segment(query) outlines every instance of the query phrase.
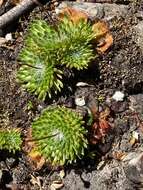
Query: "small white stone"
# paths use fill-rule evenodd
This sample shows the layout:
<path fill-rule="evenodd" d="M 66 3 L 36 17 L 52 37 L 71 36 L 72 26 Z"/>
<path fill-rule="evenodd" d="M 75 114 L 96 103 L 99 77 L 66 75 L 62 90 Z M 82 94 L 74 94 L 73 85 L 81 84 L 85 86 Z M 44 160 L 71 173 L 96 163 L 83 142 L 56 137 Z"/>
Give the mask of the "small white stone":
<path fill-rule="evenodd" d="M 89 85 L 89 84 L 84 82 L 79 82 L 75 85 L 78 87 L 90 86 Z"/>
<path fill-rule="evenodd" d="M 37 107 L 38 111 L 41 111 L 43 108 L 43 106 L 39 104 Z"/>
<path fill-rule="evenodd" d="M 84 106 L 85 105 L 85 101 L 84 97 L 79 97 L 81 98 L 76 98 L 75 100 L 75 104 L 78 106 Z"/>
<path fill-rule="evenodd" d="M 140 166 L 142 161 L 143 153 L 138 154 L 136 157 L 135 157 L 129 161 L 129 165 L 134 165 L 135 166 L 139 165 Z"/>
<path fill-rule="evenodd" d="M 62 169 L 59 174 L 59 175 L 62 180 L 65 176 L 65 171 Z"/>
<path fill-rule="evenodd" d="M 139 137 L 139 133 L 135 131 L 132 132 L 132 137 L 136 139 L 138 142 Z"/>
<path fill-rule="evenodd" d="M 112 99 L 116 100 L 117 101 L 123 101 L 125 95 L 123 95 L 125 94 L 120 91 L 116 91 L 112 97 Z"/>
<path fill-rule="evenodd" d="M 12 39 L 12 35 L 13 34 L 9 33 L 5 35 L 5 39 L 8 41 L 12 41 L 13 37 Z"/>
<path fill-rule="evenodd" d="M 94 87 L 94 85 L 83 82 L 79 82 L 75 85 L 78 87 Z"/>

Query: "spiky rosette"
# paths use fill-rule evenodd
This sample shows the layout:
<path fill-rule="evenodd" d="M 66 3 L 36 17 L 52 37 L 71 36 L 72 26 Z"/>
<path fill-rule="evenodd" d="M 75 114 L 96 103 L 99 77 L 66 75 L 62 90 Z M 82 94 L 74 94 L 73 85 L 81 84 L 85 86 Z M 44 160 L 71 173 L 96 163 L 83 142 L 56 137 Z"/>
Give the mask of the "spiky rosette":
<path fill-rule="evenodd" d="M 63 85 L 61 81 L 62 79 L 62 70 L 63 66 L 70 68 L 75 68 L 79 70 L 87 68 L 88 64 L 93 57 L 93 53 L 90 41 L 93 37 L 92 31 L 92 27 L 86 22 L 82 20 L 77 24 L 74 23 L 66 18 L 64 18 L 62 22 L 58 25 L 56 29 L 49 25 L 44 21 L 37 20 L 32 23 L 30 27 L 29 32 L 25 41 L 25 44 L 19 55 L 19 59 L 22 65 L 17 74 L 18 82 L 22 83 L 25 88 L 29 90 L 29 91 L 38 95 L 38 98 L 44 100 L 47 93 L 51 98 L 51 91 L 56 93 L 62 89 Z"/>
<path fill-rule="evenodd" d="M 58 107 L 53 107 L 51 106 L 44 110 L 40 117 L 33 122 L 32 127 L 32 136 L 37 146 L 38 151 L 50 162 L 54 165 L 63 165 L 66 163 L 71 163 L 71 162 L 76 160 L 77 156 L 79 158 L 84 155 L 84 149 L 87 148 L 87 141 L 85 137 L 86 133 L 86 131 L 83 125 L 82 117 L 72 110 L 68 108 L 57 106 Z"/>
<path fill-rule="evenodd" d="M 55 38 L 56 40 L 56 33 L 54 28 L 53 28 L 44 21 L 40 20 L 36 20 L 32 22 L 29 28 L 29 31 L 25 40 L 24 46 L 25 45 L 23 50 L 26 50 L 32 52 L 37 55 L 42 55 L 46 56 L 42 58 L 44 58 L 48 57 L 50 54 L 50 49 L 52 52 L 54 47 L 53 43 Z M 25 61 L 25 59 L 22 59 L 22 61 Z M 20 55 L 24 53 L 22 51 L 22 53 Z"/>
<path fill-rule="evenodd" d="M 0 129 L 0 150 L 5 149 L 9 151 L 10 152 L 16 153 L 14 152 L 17 151 L 21 149 L 21 147 L 22 141 L 20 135 L 21 135 L 19 131 L 15 129 L 8 129 L 10 130 L 4 129 Z"/>
<path fill-rule="evenodd" d="M 69 41 L 77 41 L 78 43 L 82 42 L 84 43 L 88 43 L 92 40 L 94 36 L 91 25 L 86 21 L 84 19 L 80 19 L 78 23 L 79 24 L 72 22 L 74 21 L 71 21 L 66 15 L 62 20 L 60 24 L 58 25 L 58 29 L 59 39 L 63 39 L 60 37 L 64 37 L 65 40 L 65 38 Z"/>
<path fill-rule="evenodd" d="M 59 69 L 54 68 L 54 67 L 50 62 L 50 60 L 45 61 L 44 64 L 42 61 L 44 60 L 39 58 L 41 57 L 39 56 L 33 56 L 33 60 L 31 57 L 31 63 L 29 60 L 29 66 L 28 64 L 26 65 L 23 64 L 20 68 L 17 74 L 17 78 L 19 82 L 21 82 L 23 87 L 29 90 L 31 92 L 36 94 L 34 95 L 38 95 L 38 98 L 44 100 L 48 92 L 49 97 L 51 97 L 51 91 L 54 91 L 54 93 L 57 93 L 57 91 L 60 91 L 63 86 L 63 83 L 61 82 L 62 76 L 62 71 Z M 29 52 L 24 52 L 27 53 Z M 30 57 L 29 58 L 30 60 Z M 46 65 L 45 63 L 46 62 Z"/>
<path fill-rule="evenodd" d="M 93 39 L 93 33 L 90 24 L 83 20 L 79 20 L 81 21 L 77 24 L 71 21 L 66 17 L 65 17 L 59 25 L 57 30 L 58 34 L 58 38 L 57 39 L 58 42 L 57 47 L 58 45 L 57 52 L 57 53 L 58 58 L 60 54 L 60 59 L 59 59 L 62 65 L 64 65 L 69 68 L 75 68 L 78 70 L 86 69 L 87 68 L 89 63 L 95 56 L 93 53 L 93 51 L 92 47 L 90 43 L 91 39 Z"/>
<path fill-rule="evenodd" d="M 69 43 L 69 47 L 67 47 L 66 51 L 62 53 L 64 54 L 63 56 L 62 63 L 60 64 L 64 65 L 69 68 L 76 68 L 78 70 L 87 69 L 88 65 L 88 64 L 91 60 L 92 58 L 93 60 L 93 53 L 91 48 L 89 47 L 92 47 L 88 44 L 84 45 L 86 44 L 80 45 L 82 44 L 77 44 L 76 41 L 74 45 L 74 43 L 70 44 Z"/>
<path fill-rule="evenodd" d="M 61 70 L 56 68 L 55 66 L 56 58 L 55 54 L 53 50 L 54 50 L 53 40 L 55 39 L 54 35 L 56 35 L 55 30 L 51 27 L 44 21 L 37 20 L 32 23 L 30 27 L 29 32 L 25 41 L 25 45 L 23 49 L 21 51 L 19 55 L 19 59 L 21 63 L 21 66 L 17 74 L 17 81 L 21 83 L 23 87 L 38 96 L 39 99 L 45 100 L 47 93 L 50 98 L 51 96 L 51 92 L 52 92 L 56 94 L 59 90 L 60 91 L 63 86 L 62 79 L 62 72 Z"/>

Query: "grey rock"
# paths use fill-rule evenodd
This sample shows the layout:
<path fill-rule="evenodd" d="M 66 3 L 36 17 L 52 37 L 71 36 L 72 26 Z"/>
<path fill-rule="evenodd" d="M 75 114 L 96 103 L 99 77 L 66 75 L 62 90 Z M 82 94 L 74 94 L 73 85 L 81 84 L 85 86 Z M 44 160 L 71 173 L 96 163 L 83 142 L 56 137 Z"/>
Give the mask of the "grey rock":
<path fill-rule="evenodd" d="M 65 1 L 61 3 L 58 8 L 60 10 L 68 6 L 72 7 L 79 10 L 86 12 L 89 16 L 94 18 L 94 17 L 98 18 L 102 18 L 104 16 L 104 12 L 102 4 L 96 4 L 96 5 L 95 7 L 95 3 L 78 2 L 67 2 Z"/>
<path fill-rule="evenodd" d="M 99 19 L 103 18 L 108 21 L 116 17 L 123 16 L 121 17 L 125 17 L 128 12 L 128 6 L 126 5 L 119 5 L 112 3 L 114 4 L 104 3 L 105 4 L 100 3 L 96 3 L 80 2 L 67 2 L 65 1 L 61 3 L 58 8 L 60 11 L 63 8 L 67 7 L 65 6 L 70 6 L 76 9 L 78 9 L 85 12 L 89 15 L 89 17 L 93 18 L 97 18 Z"/>
<path fill-rule="evenodd" d="M 124 167 L 125 172 L 128 179 L 130 179 L 130 181 L 133 181 L 135 183 L 142 183 L 143 185 L 143 152 L 135 152 L 133 153 L 134 152 L 130 153 L 125 157 L 123 161 L 127 162 L 127 163 Z"/>
<path fill-rule="evenodd" d="M 117 190 L 125 190 L 129 189 L 132 190 L 135 188 L 131 186 L 130 182 L 126 177 L 124 170 L 122 166 L 118 161 L 114 160 L 109 163 L 105 163 L 105 165 L 101 170 L 97 170 L 89 172 L 83 171 L 85 172 L 80 171 L 81 176 L 79 173 L 74 173 L 73 169 L 65 178 L 64 181 L 65 186 L 64 186 L 63 190 L 76 190 L 74 189 L 82 190 L 87 189 L 87 188 L 91 190 L 110 190 L 108 189 Z M 70 177 L 70 181 L 69 179 Z"/>
<path fill-rule="evenodd" d="M 135 38 L 136 39 L 134 39 L 136 43 L 140 48 L 142 51 L 143 53 L 143 21 L 140 21 L 134 28 L 135 34 L 136 32 Z"/>
<path fill-rule="evenodd" d="M 120 102 L 112 101 L 111 108 L 115 113 L 120 113 L 128 109 L 128 103 L 126 102 Z"/>
<path fill-rule="evenodd" d="M 143 20 L 143 11 L 139 11 L 136 13 L 136 17 L 141 20 Z"/>
<path fill-rule="evenodd" d="M 106 21 L 107 20 L 109 21 L 116 17 L 125 17 L 127 15 L 128 11 L 128 7 L 127 5 L 123 5 L 111 4 L 105 3 L 104 2 L 103 7 L 105 13 L 104 17 Z"/>
<path fill-rule="evenodd" d="M 141 116 L 143 113 L 143 94 L 136 94 L 138 95 L 133 95 L 129 96 L 130 104 L 130 109 L 134 111 L 139 113 Z"/>

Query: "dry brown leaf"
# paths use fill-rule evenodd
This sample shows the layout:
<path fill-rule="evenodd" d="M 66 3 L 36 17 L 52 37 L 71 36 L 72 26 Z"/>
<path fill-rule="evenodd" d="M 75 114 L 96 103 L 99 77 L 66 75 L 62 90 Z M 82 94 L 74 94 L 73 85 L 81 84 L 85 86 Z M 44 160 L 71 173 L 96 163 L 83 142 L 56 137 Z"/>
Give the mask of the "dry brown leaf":
<path fill-rule="evenodd" d="M 105 109 L 106 110 L 104 110 L 100 112 L 96 111 L 98 112 L 93 112 L 91 108 L 90 108 L 93 115 L 94 121 L 93 125 L 91 127 L 91 134 L 90 141 L 92 144 L 96 144 L 103 139 L 110 129 L 111 127 L 109 121 L 108 123 L 108 119 L 110 116 L 110 110 L 107 106 Z"/>
<path fill-rule="evenodd" d="M 121 160 L 120 161 L 124 159 L 126 155 L 126 153 L 124 152 L 113 152 L 113 158 L 117 160 Z"/>
<path fill-rule="evenodd" d="M 30 159 L 30 160 L 32 163 L 32 165 L 33 169 L 38 170 L 40 170 L 42 168 L 46 161 L 44 157 L 42 156 L 41 155 L 39 152 L 33 149 L 28 155 Z"/>
<path fill-rule="evenodd" d="M 103 45 L 97 48 L 96 48 L 99 53 L 103 53 L 107 51 L 111 46 L 113 43 L 113 38 L 111 34 L 109 33 L 108 32 L 105 36 L 104 43 Z"/>
<path fill-rule="evenodd" d="M 35 142 L 32 138 L 32 129 L 30 128 L 27 133 L 27 138 L 25 140 L 23 147 L 24 152 L 28 153 L 27 154 L 27 157 L 31 167 L 35 170 L 40 170 L 45 163 L 46 161 L 44 157 L 36 150 L 36 146 Z"/>
<path fill-rule="evenodd" d="M 95 23 L 92 28 L 94 33 L 95 33 L 95 37 L 97 40 L 98 44 L 98 48 L 96 48 L 99 53 L 103 53 L 106 52 L 113 43 L 113 38 L 109 30 L 109 28 L 107 24 L 108 23 L 106 23 L 103 21 L 99 21 Z"/>
<path fill-rule="evenodd" d="M 100 38 L 104 36 L 105 34 L 109 32 L 109 29 L 107 23 L 106 23 L 103 21 L 99 21 L 95 23 L 95 25 L 94 23 L 92 27 L 94 34 L 95 32 L 97 39 L 99 37 Z"/>
<path fill-rule="evenodd" d="M 61 21 L 65 16 L 69 16 L 68 17 L 73 23 L 77 23 L 82 19 L 84 19 L 86 22 L 88 20 L 88 16 L 85 12 L 78 10 L 75 9 L 70 7 L 67 7 L 65 8 L 60 12 L 58 16 L 60 19 Z"/>

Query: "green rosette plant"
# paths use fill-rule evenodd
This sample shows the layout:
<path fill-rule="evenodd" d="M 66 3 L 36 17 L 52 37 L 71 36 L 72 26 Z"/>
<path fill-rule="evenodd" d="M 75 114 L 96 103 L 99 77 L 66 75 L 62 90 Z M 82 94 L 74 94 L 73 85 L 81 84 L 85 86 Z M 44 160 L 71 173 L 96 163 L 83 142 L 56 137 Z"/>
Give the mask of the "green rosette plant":
<path fill-rule="evenodd" d="M 59 52 L 62 58 L 61 60 L 61 64 L 62 64 L 69 68 L 74 68 L 78 70 L 86 69 L 87 68 L 89 63 L 95 56 L 93 53 L 93 51 L 92 46 L 90 42 L 93 38 L 93 33 L 91 25 L 84 20 L 82 18 L 78 24 L 77 24 L 71 21 L 67 18 L 65 17 L 58 27 L 58 41 L 61 42 L 61 46 L 63 46 L 62 51 L 60 51 L 60 46 L 59 48 Z"/>
<path fill-rule="evenodd" d="M 48 25 L 45 21 L 37 20 L 32 23 L 24 43 L 24 46 L 19 55 L 19 59 L 21 64 L 21 66 L 17 74 L 17 79 L 23 86 L 25 88 L 31 92 L 38 96 L 39 99 L 45 100 L 47 93 L 51 98 L 51 93 L 56 93 L 63 88 L 62 78 L 63 72 L 63 67 L 72 68 L 79 70 L 87 68 L 89 63 L 94 57 L 93 51 L 90 42 L 93 37 L 92 27 L 86 22 L 82 19 L 77 25 L 65 17 L 61 23 L 55 28 L 52 26 Z"/>
<path fill-rule="evenodd" d="M 0 150 L 9 150 L 7 151 L 15 153 L 17 151 L 21 150 L 22 141 L 21 136 L 21 134 L 19 130 L 15 129 L 0 129 Z"/>
<path fill-rule="evenodd" d="M 57 106 L 58 107 L 52 106 L 51 106 L 43 110 L 43 111 L 39 118 L 36 119 L 32 124 L 32 137 L 34 141 L 36 144 L 37 149 L 40 153 L 43 156 L 53 165 L 63 165 L 66 163 L 70 163 L 74 161 L 76 161 L 77 157 L 80 158 L 84 155 L 84 151 L 87 146 L 87 140 L 85 136 L 87 132 L 83 125 L 83 121 L 81 116 L 77 113 L 69 108 Z"/>
<path fill-rule="evenodd" d="M 30 65 L 23 65 L 19 70 L 17 76 L 19 81 L 22 82 L 23 82 L 22 85 L 23 87 L 29 90 L 29 92 L 33 93 L 38 96 L 39 99 L 45 100 L 45 98 L 48 92 L 49 97 L 51 97 L 51 93 L 53 90 L 55 94 L 59 91 L 60 91 L 63 86 L 63 84 L 61 80 L 62 78 L 62 72 L 61 70 L 54 67 L 53 64 L 50 64 L 50 61 L 47 60 L 47 64 L 46 65 L 44 61 L 42 64 L 42 59 L 40 59 L 40 56 L 35 56 L 35 59 L 32 59 L 31 57 L 31 61 Z M 34 61 L 36 62 L 33 62 Z"/>

